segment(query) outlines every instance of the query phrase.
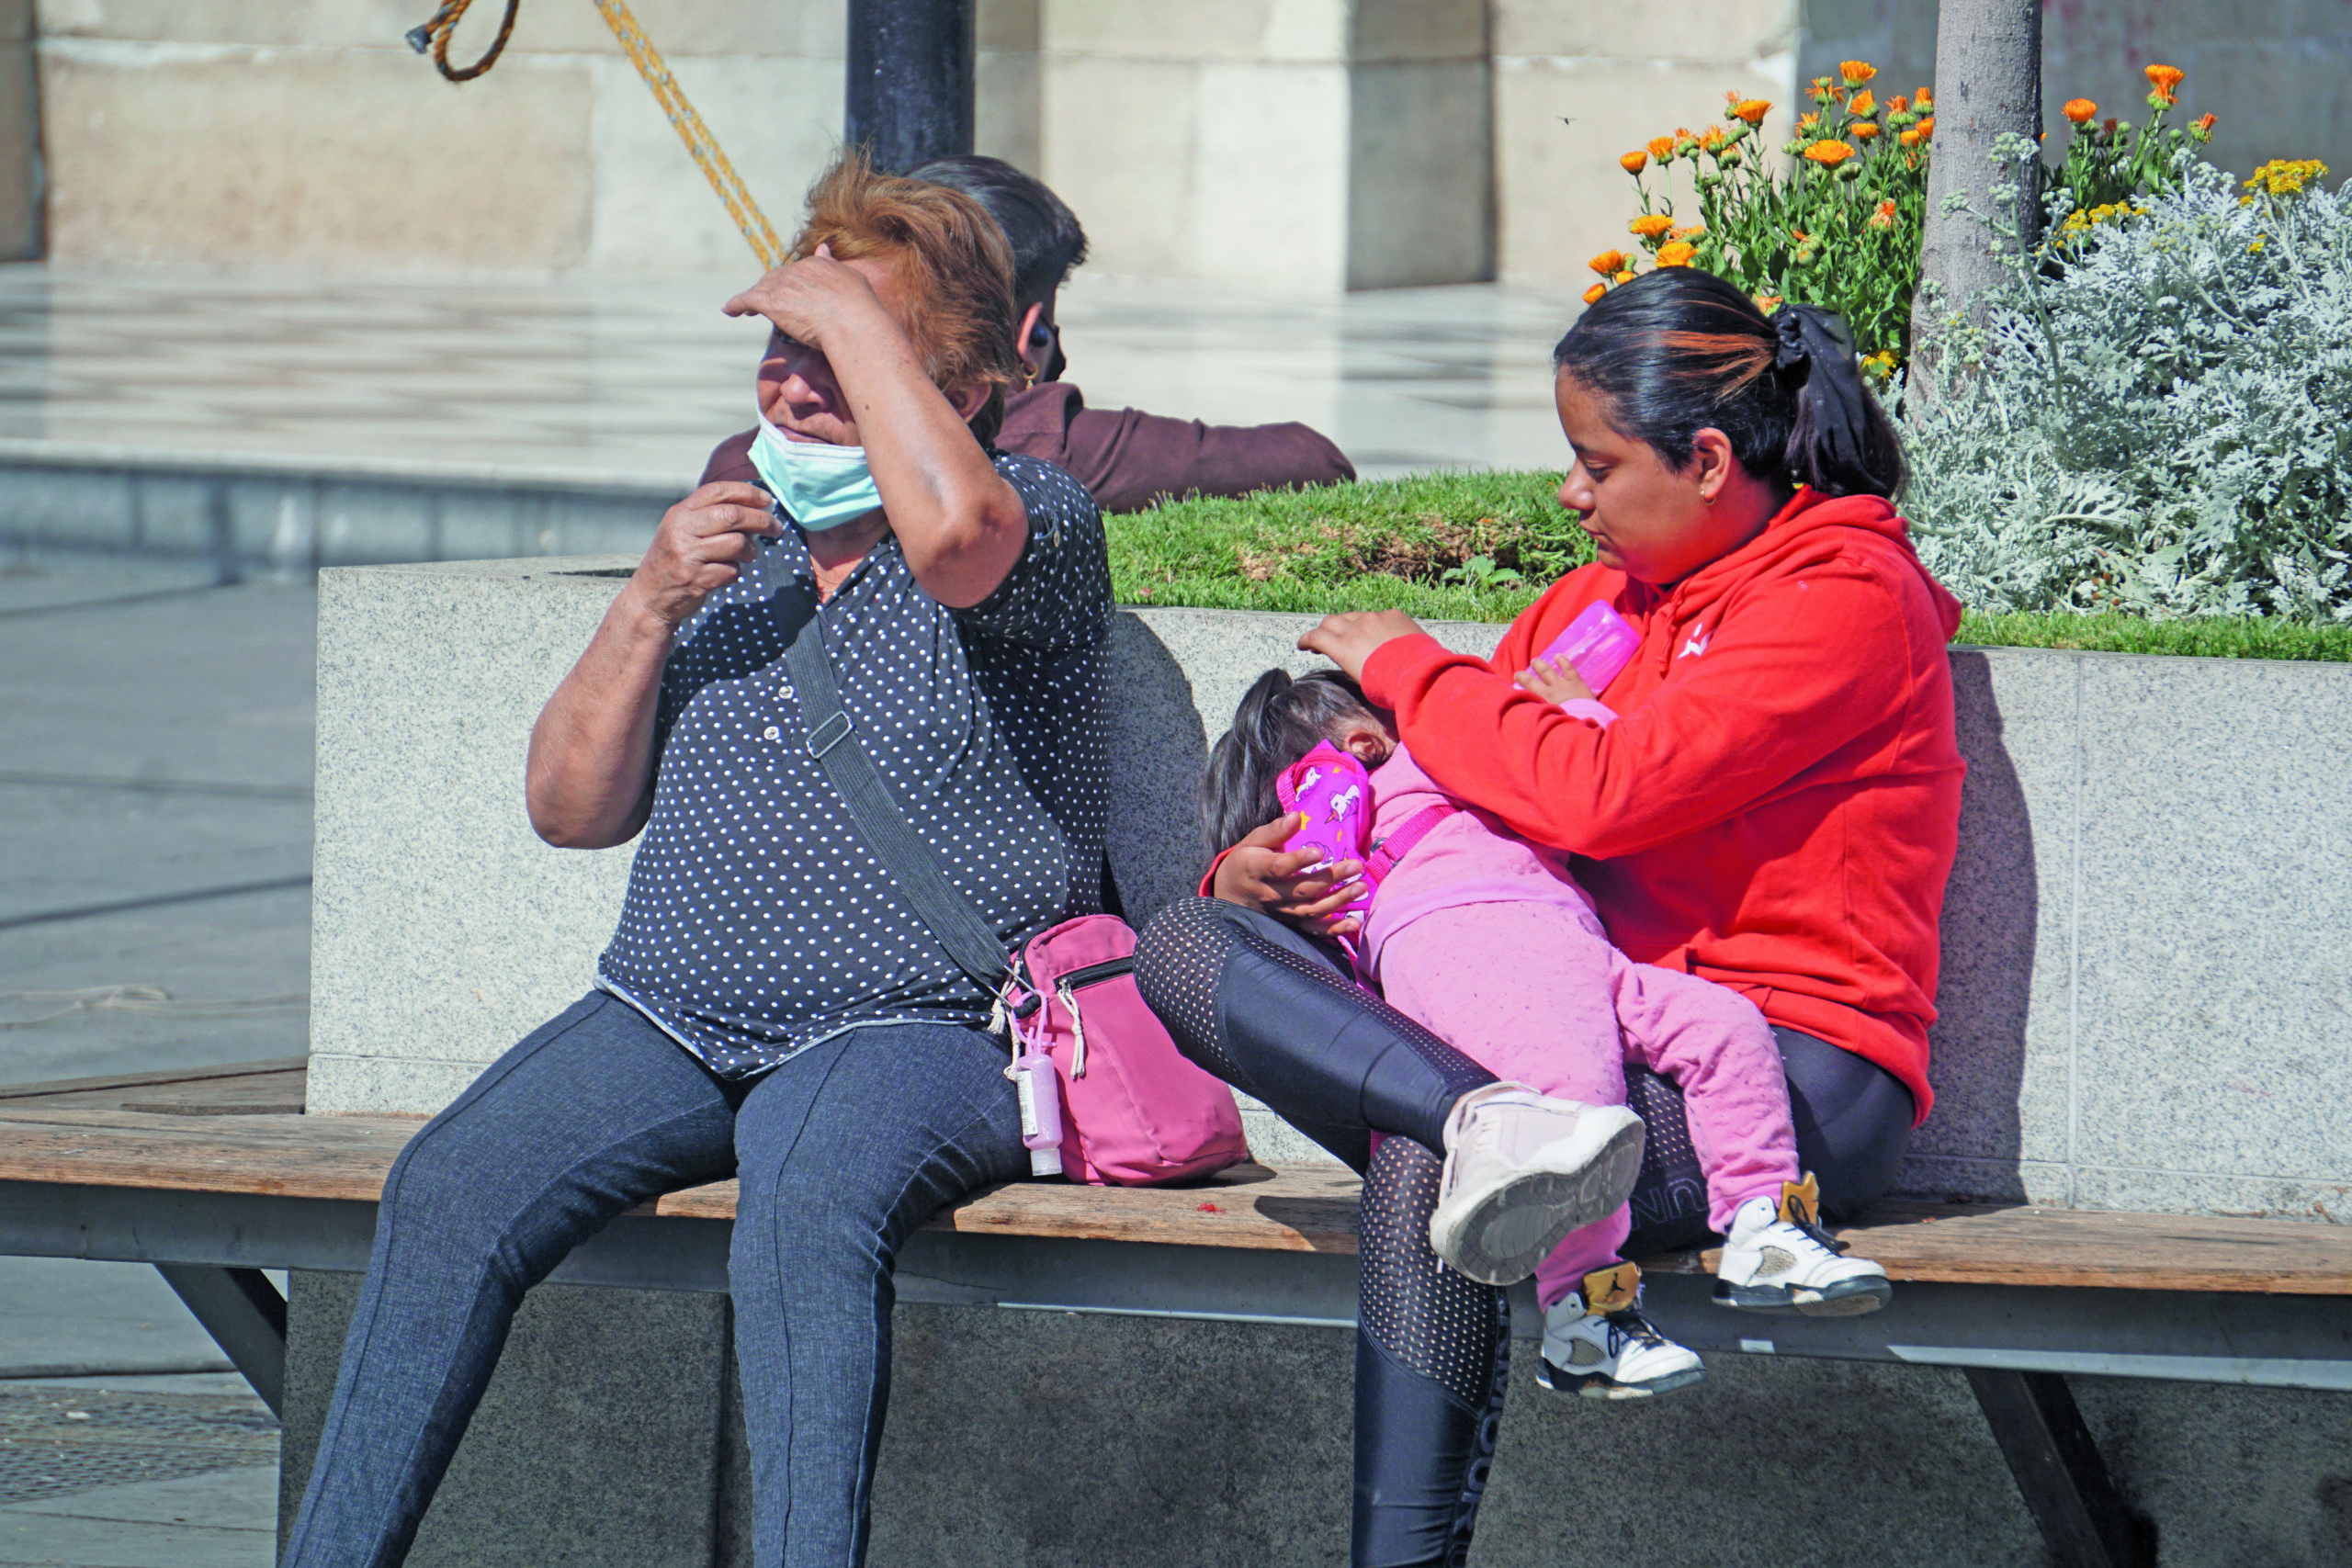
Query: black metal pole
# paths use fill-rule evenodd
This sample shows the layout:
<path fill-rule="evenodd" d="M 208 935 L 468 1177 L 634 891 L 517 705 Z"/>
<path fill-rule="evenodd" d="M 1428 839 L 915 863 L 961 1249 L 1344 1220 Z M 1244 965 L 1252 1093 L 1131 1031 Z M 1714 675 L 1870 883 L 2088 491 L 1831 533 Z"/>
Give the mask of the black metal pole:
<path fill-rule="evenodd" d="M 864 145 L 876 166 L 886 172 L 904 172 L 933 157 L 969 152 L 973 147 L 975 103 L 975 0 L 847 0 L 845 137 L 850 145 Z"/>

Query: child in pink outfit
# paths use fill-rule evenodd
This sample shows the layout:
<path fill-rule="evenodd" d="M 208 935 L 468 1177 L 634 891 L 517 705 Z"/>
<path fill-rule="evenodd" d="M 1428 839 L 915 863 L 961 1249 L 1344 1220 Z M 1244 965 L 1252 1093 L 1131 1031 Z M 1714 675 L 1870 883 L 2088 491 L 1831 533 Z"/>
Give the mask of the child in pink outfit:
<path fill-rule="evenodd" d="M 1717 1302 L 1753 1310 L 1838 1315 L 1874 1310 L 1889 1297 L 1883 1269 L 1845 1257 L 1815 1224 L 1812 1184 L 1801 1178 L 1784 1070 L 1772 1028 L 1747 998 L 1711 981 L 1629 960 L 1612 945 L 1564 853 L 1531 842 L 1442 791 L 1344 675 L 1317 673 L 1295 681 L 1277 670 L 1261 678 L 1213 755 L 1203 800 L 1210 840 L 1228 844 L 1281 814 L 1274 779 L 1324 740 L 1369 767 L 1373 824 L 1366 843 L 1377 847 L 1433 806 L 1448 813 L 1410 840 L 1379 881 L 1356 945 L 1359 970 L 1394 1006 L 1493 1073 L 1553 1097 L 1607 1107 L 1624 1104 L 1626 1064 L 1645 1066 L 1681 1087 L 1693 1148 L 1708 1182 L 1711 1224 L 1730 1237 L 1718 1275 Z M 1545 1386 L 1611 1399 L 1654 1393 L 1699 1381 L 1700 1359 L 1654 1330 L 1638 1314 L 1637 1271 L 1620 1258 L 1631 1213 L 1625 1207 L 1564 1237 L 1535 1272 L 1548 1324 L 1539 1380 Z M 1574 716 L 1606 727 L 1616 716 L 1586 694 L 1561 703 Z"/>

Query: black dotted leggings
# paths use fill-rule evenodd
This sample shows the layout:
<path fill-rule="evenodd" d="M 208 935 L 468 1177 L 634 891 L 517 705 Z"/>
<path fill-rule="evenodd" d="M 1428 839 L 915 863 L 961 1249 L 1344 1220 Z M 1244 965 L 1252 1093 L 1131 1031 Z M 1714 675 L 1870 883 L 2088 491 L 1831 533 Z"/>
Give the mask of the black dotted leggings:
<path fill-rule="evenodd" d="M 1137 952 L 1137 985 L 1189 1058 L 1267 1105 L 1362 1174 L 1352 1562 L 1356 1568 L 1455 1568 L 1464 1562 L 1493 1454 L 1506 1383 L 1510 1318 L 1504 1292 L 1442 1268 L 1428 1247 L 1428 1223 L 1438 1195 L 1442 1126 L 1454 1100 L 1495 1076 L 1347 978 L 1335 956 L 1278 921 L 1231 904 L 1194 897 L 1166 907 L 1145 930 Z M 1899 1165 L 1912 1119 L 1909 1094 L 1885 1072 L 1826 1043 L 1782 1030 L 1802 1158 L 1821 1176 L 1824 1207 L 1836 1213 L 1883 1193 Z M 1651 1138 L 1633 1204 L 1637 1229 L 1628 1253 L 1689 1244 L 1705 1234 L 1705 1189 L 1691 1151 L 1679 1091 L 1666 1079 L 1629 1071 L 1629 1103 L 1646 1122 Z"/>

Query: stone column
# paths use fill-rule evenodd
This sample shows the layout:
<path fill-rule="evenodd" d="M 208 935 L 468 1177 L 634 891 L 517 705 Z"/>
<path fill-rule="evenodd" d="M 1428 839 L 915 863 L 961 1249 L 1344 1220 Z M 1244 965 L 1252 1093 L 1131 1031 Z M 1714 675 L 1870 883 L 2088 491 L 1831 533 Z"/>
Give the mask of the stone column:
<path fill-rule="evenodd" d="M 1492 274 L 1491 132 L 1485 6 L 1475 0 L 1233 0 L 1207 11 L 1136 0 L 1046 4 L 1041 29 L 1043 175 L 1079 213 L 1092 241 L 1091 265 L 1105 273 L 1200 278 L 1306 292 L 1484 279 Z"/>
<path fill-rule="evenodd" d="M 42 255 L 45 243 L 39 97 L 33 39 L 35 32 L 33 0 L 0 0 L 0 260 L 29 260 Z"/>

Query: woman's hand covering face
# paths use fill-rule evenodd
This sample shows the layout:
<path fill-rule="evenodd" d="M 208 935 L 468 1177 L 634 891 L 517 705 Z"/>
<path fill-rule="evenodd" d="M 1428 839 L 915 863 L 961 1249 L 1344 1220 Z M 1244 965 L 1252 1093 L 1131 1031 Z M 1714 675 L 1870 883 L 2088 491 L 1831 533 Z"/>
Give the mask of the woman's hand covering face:
<path fill-rule="evenodd" d="M 1353 680 L 1361 682 L 1363 666 L 1375 649 L 1391 640 L 1419 634 L 1422 630 L 1412 617 L 1400 611 L 1352 612 L 1331 615 L 1299 638 L 1298 648 L 1324 655 Z"/>
<path fill-rule="evenodd" d="M 1216 897 L 1271 915 L 1312 935 L 1333 936 L 1354 933 L 1362 927 L 1357 916 L 1334 918 L 1336 912 L 1359 896 L 1363 866 L 1358 861 L 1341 861 L 1308 874 L 1321 857 L 1317 851 L 1284 852 L 1282 845 L 1304 825 L 1298 814 L 1285 814 L 1239 840 L 1218 863 L 1211 890 Z"/>
<path fill-rule="evenodd" d="M 761 315 L 790 340 L 823 351 L 830 351 L 839 332 L 877 313 L 887 317 L 889 313 L 868 276 L 859 268 L 834 259 L 828 246 L 820 244 L 812 255 L 772 270 L 752 286 L 729 299 L 722 309 L 729 316 Z"/>

